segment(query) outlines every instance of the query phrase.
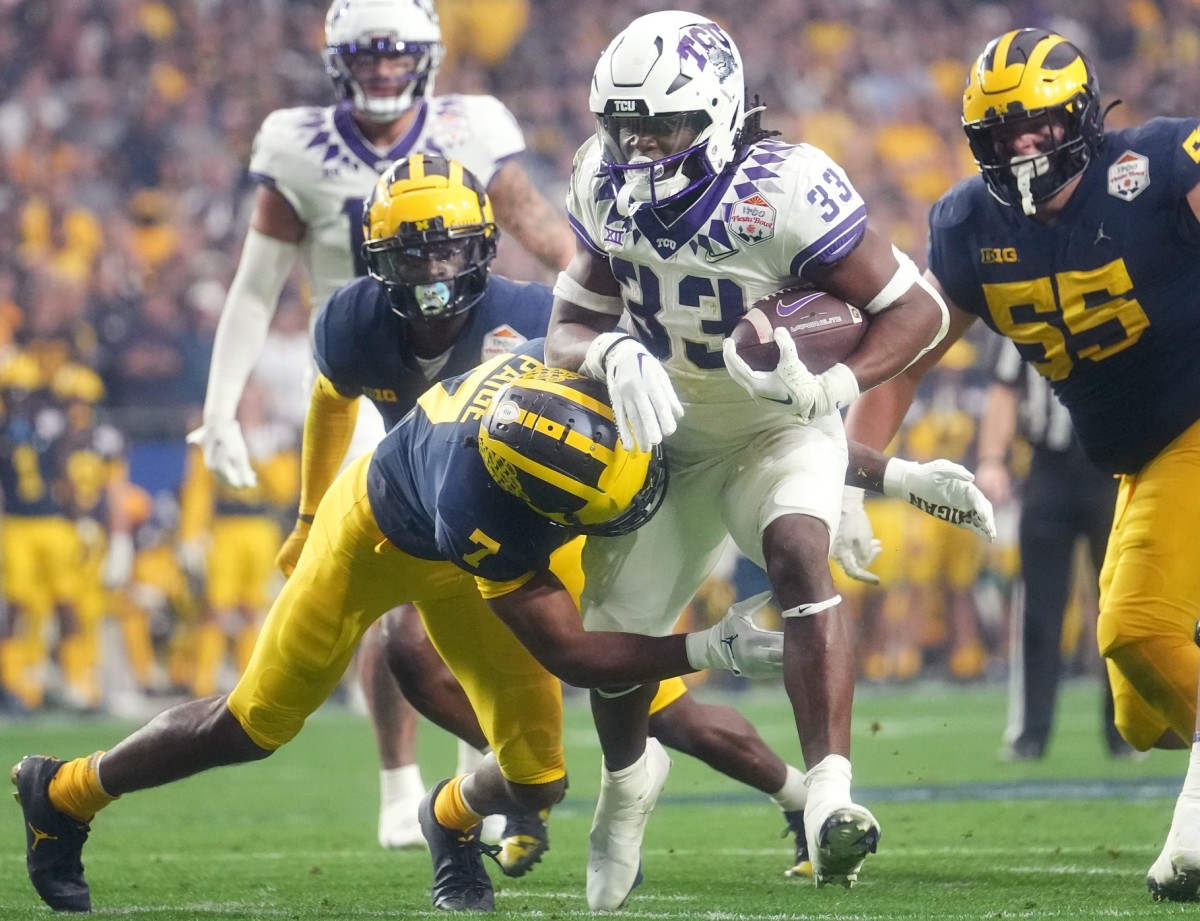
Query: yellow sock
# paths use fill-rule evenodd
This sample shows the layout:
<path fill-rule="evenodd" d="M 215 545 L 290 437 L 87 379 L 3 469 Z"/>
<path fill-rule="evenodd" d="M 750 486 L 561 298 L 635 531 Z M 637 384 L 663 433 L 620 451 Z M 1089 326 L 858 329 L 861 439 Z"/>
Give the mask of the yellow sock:
<path fill-rule="evenodd" d="M 434 802 L 434 814 L 437 821 L 444 827 L 463 831 L 473 828 L 483 820 L 483 816 L 476 813 L 468 806 L 463 797 L 461 787 L 463 781 L 467 775 L 461 775 L 452 779 L 443 786 Z"/>
<path fill-rule="evenodd" d="M 95 813 L 118 798 L 108 794 L 101 785 L 97 767 L 104 751 L 98 751 L 85 758 L 78 758 L 63 765 L 51 781 L 48 788 L 49 801 L 55 808 L 84 822 L 90 822 Z"/>

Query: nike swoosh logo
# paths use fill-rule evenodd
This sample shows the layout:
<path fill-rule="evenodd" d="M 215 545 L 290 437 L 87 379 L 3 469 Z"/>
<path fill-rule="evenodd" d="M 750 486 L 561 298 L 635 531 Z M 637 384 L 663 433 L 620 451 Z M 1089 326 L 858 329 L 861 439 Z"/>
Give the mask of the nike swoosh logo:
<path fill-rule="evenodd" d="M 737 253 L 739 251 L 735 248 L 719 252 L 706 251 L 705 256 L 705 261 L 711 264 L 721 261 Z"/>
<path fill-rule="evenodd" d="M 775 402 L 781 405 L 786 406 L 792 405 L 794 402 L 793 396 L 789 395 L 786 400 L 784 400 L 768 396 L 763 397 L 771 402 Z"/>

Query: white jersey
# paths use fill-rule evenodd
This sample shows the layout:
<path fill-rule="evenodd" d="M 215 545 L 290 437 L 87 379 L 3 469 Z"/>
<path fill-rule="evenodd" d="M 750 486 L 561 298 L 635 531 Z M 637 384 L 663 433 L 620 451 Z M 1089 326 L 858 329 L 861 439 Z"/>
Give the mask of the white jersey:
<path fill-rule="evenodd" d="M 754 400 L 724 369 L 721 344 L 755 299 L 810 277 L 814 268 L 836 262 L 852 250 L 866 230 L 866 206 L 841 169 L 816 147 L 760 141 L 734 170 L 716 179 L 692 206 L 667 226 L 649 206 L 622 217 L 616 207 L 613 187 L 594 138 L 577 153 L 568 201 L 569 218 L 579 239 L 598 257 L 608 261 L 621 287 L 624 327 L 664 363 L 686 412 L 664 444 L 672 478 L 663 506 L 649 523 L 628 536 L 587 540 L 583 553 L 587 580 L 580 604 L 586 629 L 665 634 L 720 558 L 728 534 L 748 557 L 763 566 L 762 533 L 778 517 L 800 513 L 825 522 L 833 539 L 838 523 L 847 452 L 840 414 L 832 413 L 804 426 L 795 415 Z"/>
<path fill-rule="evenodd" d="M 505 160 L 525 150 L 522 133 L 510 111 L 494 96 L 444 95 L 422 100 L 413 126 L 394 146 L 383 151 L 366 142 L 346 106 L 281 109 L 269 114 L 256 137 L 249 169 L 256 181 L 267 183 L 281 193 L 308 228 L 300 248 L 312 291 L 314 313 L 336 289 L 366 271 L 360 252 L 362 241 L 361 220 L 363 204 L 378 178 L 394 161 L 414 153 L 431 153 L 459 161 L 487 187 Z"/>
<path fill-rule="evenodd" d="M 735 171 L 717 178 L 696 202 L 668 226 L 654 209 L 644 206 L 625 218 L 618 213 L 608 171 L 601 165 L 599 144 L 593 137 L 576 155 L 567 207 L 575 234 L 599 257 L 609 260 L 626 306 L 623 325 L 664 364 L 683 403 L 715 404 L 751 401 L 749 395 L 726 374 L 722 357 L 722 341 L 757 299 L 806 278 L 814 268 L 836 262 L 852 250 L 866 230 L 866 207 L 841 168 L 817 148 L 768 140 L 757 142 Z"/>

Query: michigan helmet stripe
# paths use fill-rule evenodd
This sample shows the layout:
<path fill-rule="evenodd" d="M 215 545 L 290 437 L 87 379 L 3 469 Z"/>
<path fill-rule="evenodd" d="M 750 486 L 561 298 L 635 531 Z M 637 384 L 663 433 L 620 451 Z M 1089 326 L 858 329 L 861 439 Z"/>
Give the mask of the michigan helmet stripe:
<path fill-rule="evenodd" d="M 600 415 L 610 421 L 616 420 L 610 405 L 580 389 L 581 377 L 571 372 L 554 373 L 556 369 L 547 367 L 540 372 L 542 376 L 522 380 L 523 389 L 554 394 Z"/>
<path fill-rule="evenodd" d="M 523 411 L 518 423 L 523 427 L 531 429 L 532 435 L 528 443 L 527 453 L 531 459 L 539 460 L 544 463 L 563 450 L 564 445 L 578 453 L 581 457 L 572 459 L 570 466 L 574 473 L 574 477 L 582 486 L 595 489 L 599 487 L 600 479 L 607 468 L 615 459 L 615 453 L 573 426 L 565 425 L 559 420 L 548 418 L 544 412 L 539 414 Z M 558 472 L 548 464 L 544 469 L 548 472 Z M 546 407 L 551 410 L 559 407 Z"/>
<path fill-rule="evenodd" d="M 516 473 L 524 493 L 532 498 L 538 497 L 543 500 L 542 508 L 554 508 L 560 505 L 566 497 L 579 498 L 581 508 L 590 500 L 589 494 L 594 494 L 597 488 L 586 484 L 554 468 L 541 463 L 529 456 L 529 449 L 521 450 L 501 442 L 489 444 L 489 449 L 501 460 L 507 463 Z"/>

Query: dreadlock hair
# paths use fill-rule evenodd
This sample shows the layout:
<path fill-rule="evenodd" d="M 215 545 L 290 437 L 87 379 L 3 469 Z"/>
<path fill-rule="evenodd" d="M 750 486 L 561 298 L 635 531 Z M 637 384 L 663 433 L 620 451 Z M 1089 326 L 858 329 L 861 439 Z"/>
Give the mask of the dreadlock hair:
<path fill-rule="evenodd" d="M 739 138 L 739 147 L 747 148 L 762 140 L 780 135 L 781 131 L 765 129 L 761 126 L 761 118 L 763 105 L 757 93 L 747 102 L 746 111 L 751 113 L 744 119 Z M 761 111 L 752 111 L 759 108 Z"/>

